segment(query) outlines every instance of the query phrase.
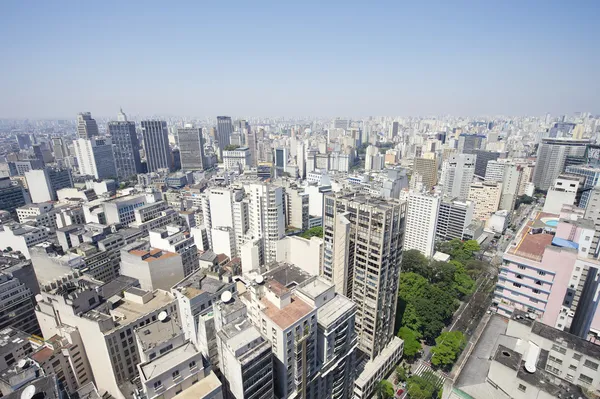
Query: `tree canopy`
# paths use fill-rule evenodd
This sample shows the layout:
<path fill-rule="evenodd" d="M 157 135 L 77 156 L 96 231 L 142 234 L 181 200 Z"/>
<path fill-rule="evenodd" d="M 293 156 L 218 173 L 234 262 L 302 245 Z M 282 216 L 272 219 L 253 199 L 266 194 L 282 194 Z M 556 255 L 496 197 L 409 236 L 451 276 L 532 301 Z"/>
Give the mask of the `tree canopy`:
<path fill-rule="evenodd" d="M 407 385 L 407 392 L 410 399 L 434 399 L 438 397 L 437 393 L 438 389 L 436 384 L 439 380 L 434 374 L 430 372 L 426 372 L 423 376 L 414 375 L 408 378 Z"/>
<path fill-rule="evenodd" d="M 462 332 L 458 331 L 448 331 L 442 333 L 436 340 L 436 346 L 431 349 L 432 356 L 431 361 L 433 366 L 444 368 L 446 369 L 453 365 L 466 344 L 466 338 Z"/>
<path fill-rule="evenodd" d="M 417 333 L 409 328 L 407 327 L 401 327 L 397 335 L 404 341 L 404 349 L 403 353 L 405 358 L 413 358 L 421 351 L 422 347 Z"/>
<path fill-rule="evenodd" d="M 321 226 L 317 226 L 312 228 L 305 231 L 300 234 L 300 237 L 308 239 L 315 236 L 318 237 L 323 237 L 323 229 Z"/>
<path fill-rule="evenodd" d="M 378 399 L 390 399 L 394 397 L 394 390 L 393 386 L 389 381 L 385 380 L 380 380 L 377 384 L 375 388 L 375 392 Z"/>

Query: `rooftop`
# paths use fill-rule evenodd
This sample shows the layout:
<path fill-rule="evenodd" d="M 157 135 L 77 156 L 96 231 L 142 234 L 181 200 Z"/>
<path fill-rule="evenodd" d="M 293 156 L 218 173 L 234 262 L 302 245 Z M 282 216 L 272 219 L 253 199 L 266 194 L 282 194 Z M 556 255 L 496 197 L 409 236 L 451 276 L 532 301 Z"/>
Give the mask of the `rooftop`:
<path fill-rule="evenodd" d="M 267 266 L 267 271 L 262 274 L 264 278 L 267 286 L 278 296 L 292 290 L 297 286 L 303 283 L 307 280 L 312 277 L 311 275 L 300 268 L 294 265 L 286 263 L 274 262 Z"/>
<path fill-rule="evenodd" d="M 128 251 L 130 254 L 141 257 L 141 260 L 148 262 L 151 262 L 160 259 L 166 259 L 172 257 L 178 256 L 178 254 L 173 252 L 166 251 L 159 249 L 155 248 L 151 248 L 148 250 L 143 250 L 137 249 Z"/>
<path fill-rule="evenodd" d="M 155 347 L 160 344 L 164 343 L 179 335 L 183 334 L 180 325 L 170 317 L 169 317 L 163 321 L 157 320 L 137 329 L 135 331 L 141 346 L 144 351 Z"/>
<path fill-rule="evenodd" d="M 51 373 L 51 375 L 39 378 L 25 385 L 19 389 L 3 397 L 6 399 L 21 399 L 21 396 L 24 390 L 30 386 L 33 386 L 35 389 L 35 393 L 44 393 L 43 399 L 58 399 L 63 398 L 59 391 L 58 382 L 55 375 Z"/>
<path fill-rule="evenodd" d="M 236 356 L 242 365 L 247 364 L 265 352 L 271 353 L 270 344 L 260 333 L 257 328 L 253 325 L 249 319 L 245 318 L 240 318 L 224 326 L 218 333 L 221 339 Z"/>
<path fill-rule="evenodd" d="M 326 327 L 332 324 L 341 317 L 350 312 L 354 312 L 356 308 L 356 304 L 342 295 L 335 295 L 335 297 L 320 307 L 319 307 L 317 312 L 318 316 L 317 319 L 319 324 Z"/>
<path fill-rule="evenodd" d="M 171 399 L 201 399 L 211 393 L 221 389 L 221 383 L 213 371 L 211 371 L 207 376 L 175 396 Z"/>
<path fill-rule="evenodd" d="M 201 269 L 200 269 L 190 275 L 178 283 L 177 284 L 175 289 L 179 290 L 182 294 L 191 299 L 205 292 L 214 295 L 218 294 L 222 291 L 228 289 L 230 285 L 208 275 Z"/>
<path fill-rule="evenodd" d="M 280 309 L 264 297 L 261 302 L 265 307 L 262 312 L 282 329 L 286 329 L 302 318 L 309 314 L 314 308 L 293 294 L 290 304 Z"/>
<path fill-rule="evenodd" d="M 179 364 L 183 363 L 187 364 L 186 359 L 189 359 L 199 354 L 192 344 L 188 342 L 162 355 L 149 362 L 143 363 L 140 366 L 142 376 L 146 381 L 158 376 L 171 369 Z"/>
<path fill-rule="evenodd" d="M 328 290 L 330 290 L 333 286 L 321 277 L 316 278 L 312 279 L 302 285 L 299 289 L 304 294 L 309 298 L 314 299 Z"/>
<path fill-rule="evenodd" d="M 521 257 L 538 262 L 540 262 L 547 246 L 551 245 L 555 234 L 548 233 L 547 226 L 542 219 L 549 218 L 555 219 L 558 215 L 542 212 L 537 212 L 533 220 L 529 220 L 526 225 L 522 228 L 511 243 L 506 252 L 508 254 Z"/>

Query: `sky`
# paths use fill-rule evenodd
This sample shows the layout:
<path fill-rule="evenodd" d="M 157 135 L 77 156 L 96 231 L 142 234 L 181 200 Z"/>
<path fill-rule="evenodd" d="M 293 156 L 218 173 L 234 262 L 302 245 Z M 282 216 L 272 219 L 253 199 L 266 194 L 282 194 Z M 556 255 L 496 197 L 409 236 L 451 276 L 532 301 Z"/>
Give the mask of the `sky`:
<path fill-rule="evenodd" d="M 120 106 L 131 115 L 216 116 L 364 116 L 368 115 L 421 116 L 446 114 L 467 116 L 567 114 L 578 111 L 600 113 L 600 1 L 410 1 L 259 1 L 61 1 L 2 0 L 0 6 L 0 118 L 74 118 L 79 111 L 90 111 L 95 116 L 115 116 Z"/>

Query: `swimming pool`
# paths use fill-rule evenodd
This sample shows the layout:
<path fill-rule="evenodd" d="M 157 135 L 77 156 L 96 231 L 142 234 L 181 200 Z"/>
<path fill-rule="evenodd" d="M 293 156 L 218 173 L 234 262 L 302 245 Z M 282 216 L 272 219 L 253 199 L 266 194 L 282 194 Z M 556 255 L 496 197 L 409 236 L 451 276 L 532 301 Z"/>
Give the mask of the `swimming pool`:
<path fill-rule="evenodd" d="M 556 227 L 558 224 L 558 220 L 556 219 L 550 219 L 548 220 L 544 220 L 544 222 L 547 226 L 552 227 Z"/>

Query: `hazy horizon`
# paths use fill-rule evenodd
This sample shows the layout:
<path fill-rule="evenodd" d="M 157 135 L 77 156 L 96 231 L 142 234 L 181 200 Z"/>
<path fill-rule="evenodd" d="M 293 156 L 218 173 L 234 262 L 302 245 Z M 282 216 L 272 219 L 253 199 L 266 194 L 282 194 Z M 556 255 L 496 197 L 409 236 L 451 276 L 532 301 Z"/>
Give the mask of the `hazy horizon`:
<path fill-rule="evenodd" d="M 281 2 L 175 3 L 125 3 L 108 1 L 99 3 L 62 2 L 30 4 L 8 0 L 1 5 L 0 41 L 4 53 L 0 69 L 0 118 L 37 119 L 74 118 L 77 112 L 88 111 L 99 117 L 115 116 L 120 106 L 130 115 L 165 115 L 199 117 L 215 115 L 289 116 L 330 115 L 445 115 L 466 116 L 570 114 L 577 111 L 599 113 L 600 28 L 598 22 L 600 3 L 582 1 L 575 4 L 558 2 L 436 2 L 425 4 L 318 2 L 289 3 Z"/>

